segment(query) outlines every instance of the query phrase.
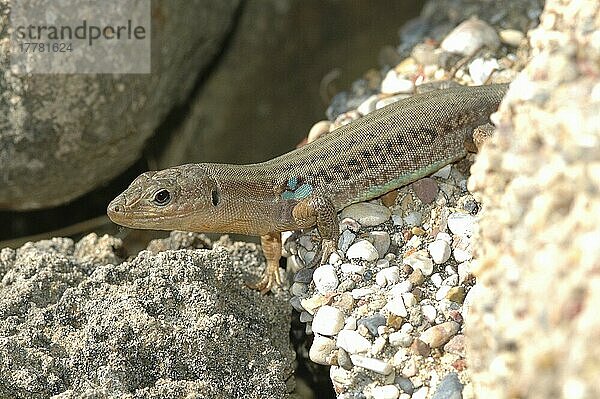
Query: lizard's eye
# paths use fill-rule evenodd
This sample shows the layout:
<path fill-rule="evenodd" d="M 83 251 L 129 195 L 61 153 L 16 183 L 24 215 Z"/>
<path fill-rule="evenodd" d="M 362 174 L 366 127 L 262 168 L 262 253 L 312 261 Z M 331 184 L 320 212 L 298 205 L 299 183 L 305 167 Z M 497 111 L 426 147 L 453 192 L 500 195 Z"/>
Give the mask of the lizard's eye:
<path fill-rule="evenodd" d="M 171 196 L 168 190 L 164 189 L 161 189 L 154 194 L 153 202 L 158 205 L 162 206 L 166 205 L 170 202 Z"/>

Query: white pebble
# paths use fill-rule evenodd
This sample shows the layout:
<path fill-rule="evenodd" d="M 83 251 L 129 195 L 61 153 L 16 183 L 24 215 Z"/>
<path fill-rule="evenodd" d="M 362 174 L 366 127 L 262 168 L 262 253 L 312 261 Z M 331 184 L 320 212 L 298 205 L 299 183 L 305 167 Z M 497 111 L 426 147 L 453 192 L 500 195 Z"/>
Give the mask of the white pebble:
<path fill-rule="evenodd" d="M 467 261 L 472 259 L 472 248 L 470 240 L 468 237 L 459 237 L 460 239 L 454 241 L 453 255 L 456 261 L 460 263 Z"/>
<path fill-rule="evenodd" d="M 410 97 L 409 95 L 405 94 L 397 94 L 399 95 L 395 95 L 384 98 L 380 100 L 376 103 L 376 109 L 380 109 L 406 98 Z"/>
<path fill-rule="evenodd" d="M 363 297 L 367 296 L 373 293 L 374 292 L 373 289 L 369 288 L 356 288 L 358 289 L 353 289 L 351 292 L 353 299 L 359 299 Z"/>
<path fill-rule="evenodd" d="M 402 298 L 403 297 L 398 297 L 391 299 L 383 308 L 394 314 L 401 317 L 406 317 L 408 314 L 406 307 Z"/>
<path fill-rule="evenodd" d="M 411 324 L 407 322 L 402 325 L 400 331 L 407 333 L 409 333 L 413 331 L 414 330 L 414 326 Z"/>
<path fill-rule="evenodd" d="M 435 320 L 437 316 L 437 311 L 434 306 L 427 304 L 428 305 L 423 305 L 421 308 L 421 313 L 422 311 L 424 317 L 430 322 L 433 323 Z"/>
<path fill-rule="evenodd" d="M 367 352 L 371 348 L 371 344 L 369 340 L 364 337 L 354 330 L 347 330 L 345 329 L 340 331 L 337 337 L 336 343 L 337 347 L 341 348 L 350 354 L 353 354 Z"/>
<path fill-rule="evenodd" d="M 427 399 L 427 397 L 429 392 L 429 388 L 425 386 L 424 386 L 420 388 L 412 394 L 411 399 Z"/>
<path fill-rule="evenodd" d="M 312 325 L 312 330 L 317 333 L 328 336 L 337 334 L 342 328 L 344 324 L 344 314 L 337 308 L 327 305 L 322 305 L 317 311 L 314 317 Z"/>
<path fill-rule="evenodd" d="M 440 301 L 445 298 L 448 293 L 452 287 L 450 286 L 443 286 L 437 290 L 435 296 L 436 300 Z"/>
<path fill-rule="evenodd" d="M 495 29 L 490 26 L 485 22 L 474 17 L 461 23 L 451 32 L 446 37 L 440 45 L 443 50 L 464 55 L 470 55 L 482 47 L 487 47 L 494 50 L 500 46 L 500 39 Z"/>
<path fill-rule="evenodd" d="M 328 260 L 328 263 L 333 265 L 341 263 L 342 259 L 336 250 L 335 252 L 332 252 Z"/>
<path fill-rule="evenodd" d="M 428 247 L 429 252 L 435 264 L 440 264 L 445 262 L 450 258 L 451 252 L 450 246 L 447 241 L 442 240 L 436 240 L 429 244 Z"/>
<path fill-rule="evenodd" d="M 341 213 L 341 219 L 350 218 L 365 226 L 375 226 L 385 222 L 391 217 L 391 213 L 388 207 L 372 203 L 362 202 L 364 203 L 359 203 L 353 204 L 343 209 Z"/>
<path fill-rule="evenodd" d="M 410 346 L 413 341 L 413 338 L 408 333 L 400 331 L 389 334 L 388 341 L 389 339 L 390 344 L 396 347 L 406 347 Z"/>
<path fill-rule="evenodd" d="M 467 279 L 471 276 L 471 263 L 467 261 L 468 262 L 463 262 L 458 265 L 459 284 L 461 284 Z"/>
<path fill-rule="evenodd" d="M 453 234 L 461 236 L 470 237 L 473 235 L 474 230 L 476 221 L 475 217 L 469 214 L 461 213 L 453 213 L 448 216 L 448 227 Z"/>
<path fill-rule="evenodd" d="M 386 75 L 381 84 L 381 92 L 385 94 L 404 93 L 412 93 L 414 89 L 414 83 L 411 79 L 407 79 L 400 76 L 396 71 L 392 69 Z"/>
<path fill-rule="evenodd" d="M 392 366 L 388 363 L 384 361 L 374 358 L 369 358 L 365 356 L 353 354 L 350 356 L 352 363 L 356 366 L 364 368 L 383 375 L 389 375 L 392 371 Z"/>
<path fill-rule="evenodd" d="M 365 271 L 365 266 L 352 264 L 348 263 L 343 263 L 340 267 L 341 271 L 344 273 L 353 273 L 362 275 Z"/>
<path fill-rule="evenodd" d="M 435 286 L 439 288 L 440 287 L 442 286 L 442 278 L 440 274 L 439 273 L 435 273 L 431 275 L 430 279 Z"/>
<path fill-rule="evenodd" d="M 415 296 L 415 295 L 410 292 L 408 292 L 402 294 L 402 298 L 406 307 L 410 307 L 409 308 L 417 304 L 417 300 Z"/>
<path fill-rule="evenodd" d="M 442 281 L 442 285 L 453 286 L 459 285 L 458 284 L 458 275 L 454 274 L 447 277 L 447 278 Z"/>
<path fill-rule="evenodd" d="M 353 316 L 349 316 L 348 318 L 347 316 L 343 329 L 348 330 L 356 330 L 357 326 L 357 321 L 355 317 Z"/>
<path fill-rule="evenodd" d="M 418 248 L 420 247 L 422 243 L 422 239 L 420 236 L 414 235 L 413 235 L 406 244 L 408 246 L 414 248 Z"/>
<path fill-rule="evenodd" d="M 470 76 L 475 84 L 480 85 L 484 84 L 488 80 L 492 73 L 500 68 L 497 59 L 491 59 L 485 60 L 482 58 L 477 58 L 470 63 L 468 68 Z"/>
<path fill-rule="evenodd" d="M 412 290 L 412 283 L 408 280 L 403 280 L 403 281 L 399 283 L 394 285 L 390 290 L 390 293 L 394 296 L 399 296 Z"/>
<path fill-rule="evenodd" d="M 333 353 L 336 347 L 334 340 L 323 336 L 317 335 L 314 339 L 309 351 L 309 356 L 312 361 L 318 364 L 327 365 L 331 365 L 333 358 Z"/>
<path fill-rule="evenodd" d="M 449 233 L 443 232 L 439 232 L 436 236 L 435 240 L 442 240 L 450 244 L 452 243 L 452 238 Z"/>
<path fill-rule="evenodd" d="M 409 265 L 414 269 L 418 269 L 426 276 L 430 276 L 433 272 L 433 261 L 428 256 L 426 250 L 421 250 L 413 253 L 407 257 L 403 258 L 403 264 Z"/>
<path fill-rule="evenodd" d="M 387 385 L 383 386 L 379 386 L 375 387 L 370 391 L 374 399 L 398 399 L 400 394 L 398 388 L 394 385 Z"/>
<path fill-rule="evenodd" d="M 396 283 L 400 280 L 400 271 L 397 266 L 394 266 L 383 269 L 377 273 L 376 278 L 376 282 L 379 286 L 384 287 L 388 285 L 392 285 Z"/>
<path fill-rule="evenodd" d="M 362 259 L 369 261 L 374 261 L 378 259 L 379 255 L 375 247 L 369 241 L 365 240 L 360 240 L 348 248 L 345 256 L 349 259 L 353 259 L 357 258 Z"/>
<path fill-rule="evenodd" d="M 520 45 L 521 41 L 523 40 L 525 36 L 523 32 L 513 29 L 504 29 L 499 32 L 499 36 L 503 43 L 516 47 Z"/>
<path fill-rule="evenodd" d="M 319 293 L 324 294 L 334 291 L 339 286 L 339 281 L 336 274 L 335 269 L 333 265 L 326 264 L 319 267 L 315 269 L 313 276 L 313 280 L 315 283 L 316 288 Z"/>
<path fill-rule="evenodd" d="M 364 101 L 357 107 L 357 111 L 362 115 L 366 115 L 370 113 L 376 109 L 376 104 L 379 100 L 379 97 L 376 95 L 372 95 Z"/>
<path fill-rule="evenodd" d="M 309 143 L 314 141 L 320 137 L 328 133 L 332 125 L 332 121 L 324 120 L 316 123 L 311 128 L 307 137 L 307 142 Z"/>
<path fill-rule="evenodd" d="M 387 342 L 385 338 L 381 336 L 380 336 L 375 339 L 375 340 L 372 346 L 371 347 L 370 353 L 373 355 L 377 355 L 378 354 L 382 351 L 385 346 Z M 380 326 L 378 329 L 380 328 L 384 326 Z"/>

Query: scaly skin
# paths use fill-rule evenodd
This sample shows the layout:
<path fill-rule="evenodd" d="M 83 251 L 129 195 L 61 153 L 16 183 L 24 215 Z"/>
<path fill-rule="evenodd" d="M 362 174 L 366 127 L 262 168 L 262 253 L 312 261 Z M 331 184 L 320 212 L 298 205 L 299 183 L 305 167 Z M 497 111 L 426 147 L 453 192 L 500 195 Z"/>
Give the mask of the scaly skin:
<path fill-rule="evenodd" d="M 461 86 L 419 94 L 392 104 L 340 128 L 305 146 L 265 162 L 247 165 L 213 164 L 187 164 L 155 172 L 146 172 L 135 179 L 127 189 L 109 204 L 107 214 L 116 223 L 131 228 L 243 234 L 259 236 L 268 262 L 263 279 L 255 287 L 266 293 L 274 283 L 281 284 L 277 266 L 281 255 L 281 232 L 317 226 L 323 242 L 315 262 L 323 262 L 335 248 L 338 236 L 337 211 L 353 203 L 372 199 L 430 174 L 466 155 L 465 144 L 470 141 L 473 129 L 488 122 L 490 114 L 496 110 L 508 87 L 504 84 L 467 87 Z"/>

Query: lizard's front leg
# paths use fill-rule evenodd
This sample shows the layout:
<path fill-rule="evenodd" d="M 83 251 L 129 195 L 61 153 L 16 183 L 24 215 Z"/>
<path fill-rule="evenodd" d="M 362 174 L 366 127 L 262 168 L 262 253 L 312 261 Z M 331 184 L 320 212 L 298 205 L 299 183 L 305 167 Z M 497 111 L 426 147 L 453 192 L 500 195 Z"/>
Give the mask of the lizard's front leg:
<path fill-rule="evenodd" d="M 336 250 L 339 233 L 339 228 L 336 210 L 331 200 L 323 196 L 317 195 L 312 195 L 299 201 L 292 211 L 292 215 L 296 224 L 300 227 L 305 228 L 314 226 L 315 223 L 321 239 L 318 251 L 312 261 L 308 266 L 312 268 L 318 264 L 322 264 L 326 262 L 331 254 Z"/>
<path fill-rule="evenodd" d="M 255 284 L 248 284 L 251 288 L 259 290 L 264 294 L 268 292 L 272 288 L 274 281 L 279 287 L 282 283 L 281 276 L 279 270 L 279 261 L 281 257 L 282 249 L 281 232 L 273 232 L 261 236 L 261 246 L 266 259 L 266 267 L 261 280 Z"/>

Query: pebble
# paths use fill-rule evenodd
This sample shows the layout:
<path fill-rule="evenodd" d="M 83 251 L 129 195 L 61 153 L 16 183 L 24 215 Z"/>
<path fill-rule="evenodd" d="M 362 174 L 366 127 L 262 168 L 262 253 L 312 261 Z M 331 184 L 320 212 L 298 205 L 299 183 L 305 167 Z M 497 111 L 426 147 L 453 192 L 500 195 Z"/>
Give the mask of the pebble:
<path fill-rule="evenodd" d="M 345 253 L 354 240 L 355 240 L 356 236 L 351 230 L 347 229 L 342 232 L 338 241 L 338 246 L 339 250 Z"/>
<path fill-rule="evenodd" d="M 317 335 L 314 339 L 309 351 L 309 356 L 312 361 L 318 364 L 327 365 L 331 365 L 334 357 L 333 354 L 336 349 L 336 345 L 334 340 L 323 336 Z"/>
<path fill-rule="evenodd" d="M 457 262 L 464 262 L 472 259 L 472 248 L 469 237 L 459 237 L 459 239 L 454 240 L 453 256 Z"/>
<path fill-rule="evenodd" d="M 458 331 L 461 325 L 453 321 L 449 321 L 431 327 L 420 334 L 420 339 L 427 344 L 432 348 L 436 348 L 441 346 L 448 342 Z"/>
<path fill-rule="evenodd" d="M 354 300 L 351 295 L 351 294 L 347 292 L 344 292 L 339 295 L 336 295 L 335 299 L 332 305 L 333 306 L 339 309 L 348 313 L 349 313 L 353 310 L 354 306 Z"/>
<path fill-rule="evenodd" d="M 420 388 L 412 394 L 411 399 L 427 399 L 427 394 L 428 396 L 429 391 L 428 387 L 424 386 Z"/>
<path fill-rule="evenodd" d="M 402 294 L 402 296 L 405 306 L 409 308 L 416 305 L 417 301 L 417 300 L 414 294 L 410 292 L 409 292 Z"/>
<path fill-rule="evenodd" d="M 396 284 L 400 279 L 400 270 L 397 266 L 393 266 L 380 270 L 376 275 L 376 282 L 379 286 L 384 287 L 390 285 Z"/>
<path fill-rule="evenodd" d="M 303 269 L 304 268 L 304 264 L 300 257 L 297 255 L 292 255 L 287 258 L 287 270 L 292 273 L 296 273 Z"/>
<path fill-rule="evenodd" d="M 349 355 L 346 351 L 341 348 L 339 348 L 337 361 L 339 366 L 340 366 L 346 370 L 351 370 L 353 366 Z"/>
<path fill-rule="evenodd" d="M 389 301 L 384 307 L 384 309 L 390 312 L 395 315 L 402 317 L 407 317 L 408 313 L 403 300 L 402 297 L 396 297 Z"/>
<path fill-rule="evenodd" d="M 359 299 L 369 295 L 373 293 L 374 292 L 373 289 L 369 288 L 356 288 L 358 289 L 353 289 L 351 292 L 352 297 L 355 299 Z"/>
<path fill-rule="evenodd" d="M 430 347 L 425 343 L 419 339 L 414 339 L 412 344 L 411 345 L 410 350 L 411 348 L 412 353 L 425 357 L 429 356 L 429 355 L 431 351 Z"/>
<path fill-rule="evenodd" d="M 401 371 L 402 375 L 405 377 L 409 378 L 415 376 L 417 373 L 417 367 L 414 358 L 410 357 L 407 361 Z"/>
<path fill-rule="evenodd" d="M 446 37 L 439 46 L 443 49 L 448 52 L 464 55 L 470 55 L 484 46 L 492 50 L 500 47 L 500 39 L 495 29 L 483 21 L 475 17 L 473 17 L 468 20 L 461 23 L 451 32 Z"/>
<path fill-rule="evenodd" d="M 441 300 L 446 298 L 448 294 L 452 287 L 450 286 L 442 286 L 436 291 L 435 298 L 436 300 L 441 301 Z"/>
<path fill-rule="evenodd" d="M 386 75 L 381 84 L 381 92 L 385 94 L 406 93 L 412 93 L 414 89 L 414 82 L 401 76 L 392 68 Z"/>
<path fill-rule="evenodd" d="M 354 354 L 366 352 L 371 348 L 371 344 L 369 340 L 361 335 L 355 330 L 347 330 L 345 329 L 340 331 L 337 337 L 336 341 L 336 345 L 341 348 L 345 350 L 348 354 Z"/>
<path fill-rule="evenodd" d="M 328 302 L 330 300 L 325 296 L 318 294 L 316 294 L 309 298 L 301 299 L 300 303 L 302 308 L 312 314 L 320 307 Z M 296 298 L 298 297 L 293 297 Z"/>
<path fill-rule="evenodd" d="M 409 281 L 407 280 L 403 280 L 403 281 L 399 283 L 394 285 L 389 291 L 392 296 L 398 296 L 411 291 L 413 287 L 412 288 L 413 284 Z"/>
<path fill-rule="evenodd" d="M 481 85 L 486 83 L 489 79 L 493 72 L 501 68 L 500 67 L 496 59 L 490 59 L 476 58 L 468 65 L 469 74 L 471 78 L 476 85 Z"/>
<path fill-rule="evenodd" d="M 379 96 L 377 95 L 371 95 L 357 107 L 357 111 L 363 116 L 368 114 L 372 112 L 376 109 L 376 104 L 379 100 Z"/>
<path fill-rule="evenodd" d="M 425 278 L 422 271 L 418 269 L 415 269 L 409 276 L 408 281 L 414 286 L 419 286 L 424 282 Z"/>
<path fill-rule="evenodd" d="M 313 277 L 314 269 L 310 268 L 301 268 L 294 276 L 294 282 L 305 283 L 309 284 L 308 283 L 312 282 Z"/>
<path fill-rule="evenodd" d="M 421 271 L 423 275 L 428 276 L 433 273 L 433 262 L 427 254 L 426 250 L 420 250 L 411 254 L 403 259 L 403 264 L 411 266 L 413 269 L 417 269 Z"/>
<path fill-rule="evenodd" d="M 387 253 L 389 249 L 391 243 L 391 239 L 389 233 L 385 231 L 374 231 L 369 233 L 369 237 L 371 238 L 372 242 L 378 253 L 381 257 Z"/>
<path fill-rule="evenodd" d="M 399 347 L 408 347 L 412 344 L 413 338 L 410 334 L 400 331 L 392 333 L 388 336 L 389 343 L 394 346 Z"/>
<path fill-rule="evenodd" d="M 397 376 L 395 379 L 395 384 L 397 384 L 403 392 L 409 395 L 412 395 L 414 391 L 414 386 L 410 379 L 401 376 Z"/>
<path fill-rule="evenodd" d="M 412 235 L 406 244 L 406 246 L 411 247 L 416 249 L 417 248 L 421 246 L 422 242 L 422 238 L 416 235 Z"/>
<path fill-rule="evenodd" d="M 365 272 L 365 266 L 347 263 L 344 263 L 340 266 L 340 270 L 344 273 L 353 273 L 361 275 Z"/>
<path fill-rule="evenodd" d="M 353 204 L 345 208 L 341 213 L 341 218 L 350 218 L 356 221 L 363 226 L 376 226 L 385 222 L 391 217 L 391 213 L 388 207 L 368 202 L 360 203 Z"/>
<path fill-rule="evenodd" d="M 412 211 L 407 214 L 403 219 L 405 224 L 409 226 L 417 226 L 421 224 L 422 218 L 422 213 L 418 211 Z"/>
<path fill-rule="evenodd" d="M 502 42 L 506 44 L 514 47 L 518 47 L 525 37 L 524 33 L 518 30 L 512 29 L 504 29 L 499 32 L 499 36 Z"/>
<path fill-rule="evenodd" d="M 379 313 L 374 314 L 360 319 L 357 323 L 358 326 L 362 325 L 366 327 L 370 333 L 374 336 L 378 336 L 378 327 L 386 324 L 386 319 L 383 315 Z"/>
<path fill-rule="evenodd" d="M 314 141 L 323 135 L 329 133 L 330 130 L 331 122 L 327 120 L 323 120 L 318 122 L 313 125 L 308 134 L 307 141 L 309 143 Z"/>
<path fill-rule="evenodd" d="M 376 103 L 376 109 L 380 109 L 404 99 L 405 99 L 411 96 L 410 95 L 404 94 L 397 94 L 399 95 L 395 95 L 383 98 Z"/>
<path fill-rule="evenodd" d="M 404 222 L 402 216 L 397 214 L 393 214 L 392 217 L 391 216 L 394 226 L 403 226 Z"/>
<path fill-rule="evenodd" d="M 293 296 L 289 301 L 290 304 L 295 311 L 301 312 L 305 310 L 301 303 L 301 298 L 297 296 Z"/>
<path fill-rule="evenodd" d="M 328 305 L 324 305 L 319 308 L 314 316 L 312 327 L 313 331 L 320 334 L 329 336 L 337 334 L 342 328 L 344 324 L 344 314 L 337 308 Z"/>
<path fill-rule="evenodd" d="M 393 370 L 391 365 L 384 361 L 374 358 L 369 358 L 365 356 L 354 354 L 350 355 L 352 363 L 356 366 L 364 368 L 370 370 L 379 374 L 386 375 L 390 374 Z"/>
<path fill-rule="evenodd" d="M 427 304 L 428 305 L 424 305 L 421 307 L 421 311 L 423 315 L 429 322 L 433 323 L 435 320 L 437 316 L 437 311 L 434 306 Z"/>
<path fill-rule="evenodd" d="M 466 356 L 465 343 L 465 336 L 462 334 L 458 334 L 451 338 L 444 346 L 444 351 L 448 353 L 455 354 L 464 357 Z"/>
<path fill-rule="evenodd" d="M 452 167 L 452 165 L 450 164 L 445 166 L 430 176 L 434 177 L 438 177 L 444 179 L 448 179 L 450 175 Z"/>
<path fill-rule="evenodd" d="M 375 247 L 369 241 L 365 240 L 360 240 L 348 248 L 345 256 L 349 259 L 363 259 L 369 261 L 374 261 L 378 259 L 379 255 Z"/>
<path fill-rule="evenodd" d="M 341 257 L 336 250 L 333 252 L 332 252 L 328 260 L 328 263 L 333 265 L 334 264 L 339 264 L 342 262 L 342 258 Z"/>
<path fill-rule="evenodd" d="M 357 232 L 359 231 L 361 226 L 360 225 L 357 221 L 351 218 L 342 218 L 340 222 L 340 227 L 343 231 L 347 229 L 353 232 Z"/>
<path fill-rule="evenodd" d="M 458 274 L 459 278 L 458 283 L 461 284 L 471 277 L 471 263 L 467 261 L 463 262 L 458 265 Z"/>
<path fill-rule="evenodd" d="M 451 249 L 449 243 L 444 240 L 436 240 L 428 245 L 428 250 L 435 264 L 441 264 L 447 261 L 450 257 L 451 253 Z"/>
<path fill-rule="evenodd" d="M 308 285 L 304 283 L 294 282 L 291 287 L 290 290 L 293 296 L 300 296 L 304 294 L 308 291 Z"/>
<path fill-rule="evenodd" d="M 430 276 L 430 278 L 431 282 L 438 288 L 442 286 L 442 278 L 440 274 L 439 273 L 435 273 Z"/>
<path fill-rule="evenodd" d="M 462 304 L 466 295 L 464 287 L 451 287 L 447 294 L 446 293 L 446 298 L 451 301 L 457 303 Z"/>
<path fill-rule="evenodd" d="M 334 266 L 326 264 L 315 269 L 313 276 L 313 280 L 316 288 L 319 293 L 324 294 L 335 291 L 339 284 L 339 281 L 336 274 Z"/>
<path fill-rule="evenodd" d="M 382 352 L 387 343 L 387 341 L 384 337 L 380 336 L 375 339 L 375 340 L 370 350 L 371 354 L 376 355 Z M 381 328 L 385 328 L 385 326 L 380 326 L 380 328 L 378 328 L 378 335 Z"/>
<path fill-rule="evenodd" d="M 384 386 L 379 386 L 372 388 L 371 393 L 374 399 L 398 399 L 400 394 L 399 389 L 394 385 L 386 385 Z"/>
<path fill-rule="evenodd" d="M 313 320 L 313 315 L 305 311 L 302 311 L 299 316 L 300 322 L 304 323 L 309 322 Z"/>
<path fill-rule="evenodd" d="M 416 181 L 412 184 L 412 188 L 416 196 L 425 204 L 429 204 L 433 203 L 437 196 L 439 188 L 437 183 L 433 178 L 427 177 Z"/>
<path fill-rule="evenodd" d="M 446 375 L 439 384 L 436 389 L 431 399 L 462 399 L 463 384 L 460 381 L 457 373 L 453 372 Z"/>
<path fill-rule="evenodd" d="M 458 284 L 458 275 L 454 274 L 450 274 L 447 278 L 442 281 L 442 285 L 455 286 Z"/>
<path fill-rule="evenodd" d="M 476 222 L 476 218 L 470 214 L 462 213 L 453 213 L 448 216 L 448 227 L 453 234 L 460 236 L 471 237 L 473 234 Z"/>
<path fill-rule="evenodd" d="M 303 247 L 309 251 L 313 250 L 314 248 L 314 244 L 310 236 L 308 235 L 301 235 L 298 240 L 298 243 Z"/>

